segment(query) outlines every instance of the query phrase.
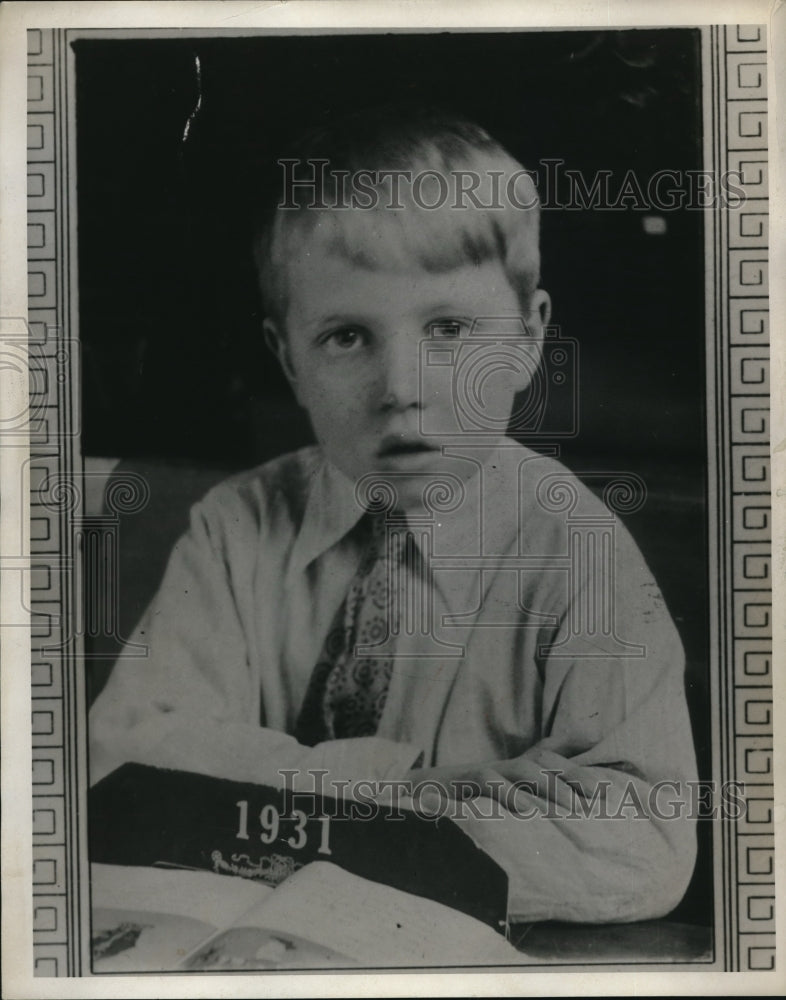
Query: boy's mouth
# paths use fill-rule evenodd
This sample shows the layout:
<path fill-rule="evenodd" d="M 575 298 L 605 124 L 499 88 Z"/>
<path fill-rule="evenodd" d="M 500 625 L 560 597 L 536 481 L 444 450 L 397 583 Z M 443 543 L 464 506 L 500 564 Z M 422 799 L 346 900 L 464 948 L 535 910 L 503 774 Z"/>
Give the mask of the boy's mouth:
<path fill-rule="evenodd" d="M 385 458 L 422 454 L 433 452 L 434 448 L 419 438 L 407 438 L 397 435 L 393 435 L 383 439 L 378 451 L 378 457 Z"/>

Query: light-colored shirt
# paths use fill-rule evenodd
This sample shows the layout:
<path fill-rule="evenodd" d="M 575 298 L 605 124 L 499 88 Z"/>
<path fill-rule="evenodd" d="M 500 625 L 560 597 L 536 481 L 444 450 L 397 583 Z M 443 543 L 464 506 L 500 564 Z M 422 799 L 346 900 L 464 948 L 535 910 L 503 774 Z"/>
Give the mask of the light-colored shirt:
<path fill-rule="evenodd" d="M 695 861 L 695 826 L 688 814 L 696 763 L 684 692 L 684 651 L 661 594 L 625 525 L 557 461 L 506 440 L 467 483 L 431 492 L 421 514 L 407 521 L 419 541 L 418 581 L 426 610 L 396 639 L 394 672 L 376 736 L 303 747 L 290 735 L 328 630 L 357 569 L 361 553 L 354 528 L 364 512 L 359 490 L 312 447 L 281 458 L 217 486 L 192 510 L 190 528 L 173 550 L 163 583 L 90 713 L 91 778 L 97 780 L 125 760 L 184 769 L 231 779 L 281 785 L 281 770 L 327 769 L 336 779 L 401 778 L 421 757 L 425 768 L 452 766 L 504 786 L 520 781 L 509 809 L 495 810 L 487 797 L 460 803 L 450 815 L 509 872 L 511 919 L 520 920 L 626 921 L 664 916 L 681 900 Z"/>

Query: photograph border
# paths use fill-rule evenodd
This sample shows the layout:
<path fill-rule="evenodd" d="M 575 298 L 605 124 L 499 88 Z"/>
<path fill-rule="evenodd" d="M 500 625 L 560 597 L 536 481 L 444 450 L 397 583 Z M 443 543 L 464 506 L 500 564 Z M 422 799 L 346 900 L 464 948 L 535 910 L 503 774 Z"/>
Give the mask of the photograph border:
<path fill-rule="evenodd" d="M 767 131 L 767 51 L 765 26 L 702 26 L 702 57 L 705 169 L 720 176 L 727 170 L 741 169 L 746 198 L 741 209 L 721 204 L 705 212 L 707 395 L 711 627 L 711 682 L 714 782 L 743 782 L 749 807 L 743 820 L 718 823 L 715 853 L 715 969 L 763 971 L 774 969 L 775 913 L 772 640 L 768 378 L 769 357 Z M 85 697 L 79 622 L 83 620 L 81 551 L 90 532 L 112 544 L 111 522 L 86 516 L 82 503 L 90 488 L 79 455 L 79 360 L 77 322 L 75 203 L 75 117 L 71 42 L 82 30 L 33 28 L 28 30 L 28 319 L 3 325 L 3 351 L 27 350 L 30 372 L 30 414 L 20 414 L 20 445 L 29 426 L 30 531 L 21 536 L 17 567 L 29 576 L 32 635 L 33 831 L 33 942 L 36 975 L 77 976 L 87 973 L 86 824 Z M 133 487 L 118 494 L 114 522 L 141 500 Z"/>

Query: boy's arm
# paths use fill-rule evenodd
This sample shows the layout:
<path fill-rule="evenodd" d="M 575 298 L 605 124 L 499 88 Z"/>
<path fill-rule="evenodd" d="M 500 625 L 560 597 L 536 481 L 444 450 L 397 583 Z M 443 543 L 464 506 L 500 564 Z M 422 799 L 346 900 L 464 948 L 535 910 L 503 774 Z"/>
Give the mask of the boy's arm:
<path fill-rule="evenodd" d="M 644 647 L 640 656 L 602 655 L 604 638 L 596 635 L 569 639 L 570 614 L 565 614 L 542 664 L 541 739 L 517 758 L 412 772 L 412 778 L 438 778 L 461 801 L 455 806 L 468 833 L 503 865 L 510 875 L 510 916 L 523 922 L 550 919 L 595 922 L 618 922 L 663 917 L 680 902 L 691 876 L 695 860 L 695 762 L 694 747 L 684 691 L 684 651 L 661 596 L 632 540 L 620 533 L 621 578 L 614 617 L 620 637 Z"/>
<path fill-rule="evenodd" d="M 248 561 L 255 558 L 258 529 L 238 522 L 241 510 L 212 511 L 209 501 L 193 508 L 190 527 L 173 550 L 160 590 L 115 665 L 107 683 L 91 709 L 89 721 L 91 782 L 95 782 L 126 761 L 198 772 L 224 778 L 281 785 L 280 769 L 302 772 L 307 782 L 309 769 L 327 769 L 341 777 L 386 777 L 412 766 L 419 749 L 375 738 L 305 747 L 283 731 L 262 727 L 260 666 L 253 664 L 234 589 L 243 575 L 231 577 L 227 569 L 227 548 L 220 536 L 222 519 L 230 522 L 238 537 L 244 537 Z"/>

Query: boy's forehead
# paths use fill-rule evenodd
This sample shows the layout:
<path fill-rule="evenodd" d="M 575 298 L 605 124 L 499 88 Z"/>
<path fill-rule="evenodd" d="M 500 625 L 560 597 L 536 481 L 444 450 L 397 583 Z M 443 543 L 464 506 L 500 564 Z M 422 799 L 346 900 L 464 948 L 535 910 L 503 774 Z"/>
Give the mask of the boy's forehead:
<path fill-rule="evenodd" d="M 311 290 L 320 296 L 360 294 L 376 285 L 378 294 L 390 289 L 396 294 L 410 294 L 440 287 L 463 298 L 483 292 L 492 272 L 491 287 L 500 292 L 511 290 L 511 281 L 520 294 L 523 277 L 537 281 L 537 225 L 521 226 L 520 212 L 514 217 L 474 210 L 460 211 L 448 205 L 433 211 L 410 207 L 402 210 L 390 209 L 303 210 L 280 214 L 269 260 L 278 277 L 278 296 L 282 306 L 282 317 Z M 476 271 L 483 271 L 484 283 L 466 281 Z M 517 263 L 508 268 L 508 257 Z"/>
<path fill-rule="evenodd" d="M 362 316 L 394 312 L 403 313 L 439 310 L 459 311 L 470 318 L 496 311 L 512 314 L 519 312 L 517 297 L 500 262 L 492 259 L 478 264 L 465 263 L 442 271 L 431 271 L 417 265 L 394 267 L 388 265 L 377 268 L 362 266 L 316 245 L 312 250 L 289 262 L 289 300 L 288 319 L 302 326 L 320 322 L 329 317 Z"/>

